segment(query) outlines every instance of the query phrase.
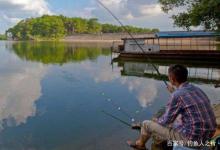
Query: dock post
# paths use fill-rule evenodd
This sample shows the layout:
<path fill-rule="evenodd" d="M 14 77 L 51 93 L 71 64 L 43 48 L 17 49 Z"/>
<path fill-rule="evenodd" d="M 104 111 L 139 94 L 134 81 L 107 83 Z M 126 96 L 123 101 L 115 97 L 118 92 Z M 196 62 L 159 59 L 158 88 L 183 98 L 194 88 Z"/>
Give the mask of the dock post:
<path fill-rule="evenodd" d="M 168 50 L 168 37 L 166 40 L 166 47 L 167 49 L 165 50 Z"/>
<path fill-rule="evenodd" d="M 199 50 L 198 43 L 198 39 L 196 37 L 196 49 Z"/>
<path fill-rule="evenodd" d="M 211 38 L 209 38 L 209 51 L 211 51 Z"/>
<path fill-rule="evenodd" d="M 192 38 L 190 39 L 189 37 L 190 41 L 190 50 L 192 50 Z"/>
<path fill-rule="evenodd" d="M 181 37 L 181 50 L 183 50 L 182 39 Z"/>

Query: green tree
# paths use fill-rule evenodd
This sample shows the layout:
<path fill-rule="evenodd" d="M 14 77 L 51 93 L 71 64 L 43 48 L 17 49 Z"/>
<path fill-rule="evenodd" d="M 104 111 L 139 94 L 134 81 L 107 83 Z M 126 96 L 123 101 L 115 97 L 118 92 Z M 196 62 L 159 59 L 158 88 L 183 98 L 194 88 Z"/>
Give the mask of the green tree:
<path fill-rule="evenodd" d="M 6 40 L 7 39 L 6 35 L 0 34 L 0 40 Z"/>
<path fill-rule="evenodd" d="M 114 33 L 119 32 L 119 27 L 115 25 L 107 24 L 103 24 L 102 27 L 102 32 L 105 33 Z"/>
<path fill-rule="evenodd" d="M 74 24 L 74 32 L 77 33 L 87 33 L 88 31 L 88 24 L 86 19 L 78 18 L 73 18 L 72 20 Z"/>
<path fill-rule="evenodd" d="M 186 11 L 180 13 L 176 15 L 171 16 L 174 20 L 174 24 L 178 26 L 179 27 L 183 27 L 189 30 L 191 26 L 202 26 L 207 30 L 220 30 L 220 0 L 159 0 L 162 6 L 162 10 L 167 13 L 171 10 L 175 9 L 176 8 L 186 7 Z"/>
<path fill-rule="evenodd" d="M 61 18 L 56 16 L 50 16 L 46 15 L 39 18 L 33 19 L 33 26 L 32 35 L 34 35 L 36 37 L 53 38 L 60 38 L 64 36 L 66 32 L 63 22 Z"/>
<path fill-rule="evenodd" d="M 62 19 L 56 16 L 54 16 L 44 15 L 44 16 L 37 18 L 33 18 L 20 21 L 18 24 L 6 31 L 11 33 L 13 38 L 16 39 L 20 40 L 24 40 L 40 38 L 54 38 L 54 39 L 63 37 L 65 34 L 65 28 Z"/>
<path fill-rule="evenodd" d="M 60 17 L 62 20 L 64 24 L 64 25 L 67 35 L 72 35 L 74 32 L 74 22 L 72 18 L 69 18 L 62 15 L 60 15 Z"/>
<path fill-rule="evenodd" d="M 98 24 L 98 19 L 96 18 L 91 18 L 90 20 L 89 18 L 88 25 L 88 33 L 100 33 L 102 29 L 102 26 L 99 22 Z"/>

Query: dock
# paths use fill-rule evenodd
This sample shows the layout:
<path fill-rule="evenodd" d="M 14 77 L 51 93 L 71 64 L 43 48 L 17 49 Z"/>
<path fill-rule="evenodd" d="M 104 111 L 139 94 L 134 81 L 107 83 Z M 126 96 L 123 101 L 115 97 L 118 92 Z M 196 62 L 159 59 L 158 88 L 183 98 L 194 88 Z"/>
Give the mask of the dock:
<path fill-rule="evenodd" d="M 147 58 L 155 59 L 159 59 L 168 60 L 172 59 L 179 60 L 192 60 L 197 61 L 195 60 L 212 61 L 212 62 L 219 61 L 220 59 L 220 51 L 214 51 L 196 50 L 197 51 L 189 50 L 160 50 L 160 52 L 158 53 L 150 53 L 146 54 L 140 53 L 130 53 L 124 52 L 120 53 L 120 57 L 126 58 L 141 59 L 149 59 Z"/>
<path fill-rule="evenodd" d="M 149 59 L 157 59 L 168 60 L 172 59 L 181 60 L 195 60 L 210 61 L 215 62 L 220 60 L 220 33 L 210 32 L 196 31 L 191 32 L 160 32 L 155 34 L 154 36 L 150 37 L 135 38 L 135 40 L 131 38 L 122 38 L 123 43 L 118 45 L 114 43 L 112 47 L 112 53 L 120 53 L 119 57 L 125 58 L 142 59 L 144 60 Z M 141 50 L 140 48 L 141 45 Z"/>

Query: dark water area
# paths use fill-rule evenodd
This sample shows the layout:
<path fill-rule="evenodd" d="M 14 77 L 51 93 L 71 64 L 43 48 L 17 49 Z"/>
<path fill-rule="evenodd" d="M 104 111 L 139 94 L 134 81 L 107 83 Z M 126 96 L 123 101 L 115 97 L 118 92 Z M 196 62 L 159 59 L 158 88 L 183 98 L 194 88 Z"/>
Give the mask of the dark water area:
<path fill-rule="evenodd" d="M 116 62 L 112 63 L 110 48 L 98 44 L 94 45 L 83 45 L 67 43 L 53 43 L 44 42 L 40 43 L 10 42 L 0 42 L 0 149 L 9 150 L 111 150 L 125 150 L 129 149 L 125 143 L 127 139 L 135 139 L 138 133 L 132 130 L 120 122 L 104 114 L 103 110 L 116 116 L 129 123 L 132 123 L 132 118 L 138 121 L 151 118 L 159 109 L 165 105 L 168 99 L 169 95 L 160 77 L 157 77 L 151 65 L 147 63 L 133 62 Z M 220 70 L 215 67 L 190 66 L 192 82 L 204 90 L 212 101 L 212 103 L 218 103 L 220 98 L 220 88 L 216 88 L 219 84 L 220 74 Z M 166 76 L 167 65 L 161 64 L 156 64 L 161 73 Z"/>

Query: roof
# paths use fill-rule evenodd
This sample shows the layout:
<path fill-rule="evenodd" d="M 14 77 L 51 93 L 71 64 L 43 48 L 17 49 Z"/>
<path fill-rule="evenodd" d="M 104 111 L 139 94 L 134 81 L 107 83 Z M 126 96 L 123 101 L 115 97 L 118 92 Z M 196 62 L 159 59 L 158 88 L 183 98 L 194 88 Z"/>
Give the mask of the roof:
<path fill-rule="evenodd" d="M 210 37 L 220 37 L 220 33 L 208 31 L 171 31 L 167 32 L 159 32 L 154 34 L 154 36 L 142 37 L 135 37 L 135 40 L 147 40 L 161 38 L 193 38 Z M 134 39 L 130 37 L 128 38 L 122 38 L 122 40 L 132 40 Z"/>
<path fill-rule="evenodd" d="M 199 31 L 172 31 L 168 32 L 159 32 L 154 35 L 158 38 L 186 38 L 201 37 L 216 37 L 220 36 L 220 33 L 213 32 Z"/>
<path fill-rule="evenodd" d="M 138 38 L 134 37 L 136 38 L 122 38 L 122 40 L 135 40 L 133 39 L 138 40 L 143 40 L 152 39 L 156 39 L 156 37 L 142 37 Z"/>

